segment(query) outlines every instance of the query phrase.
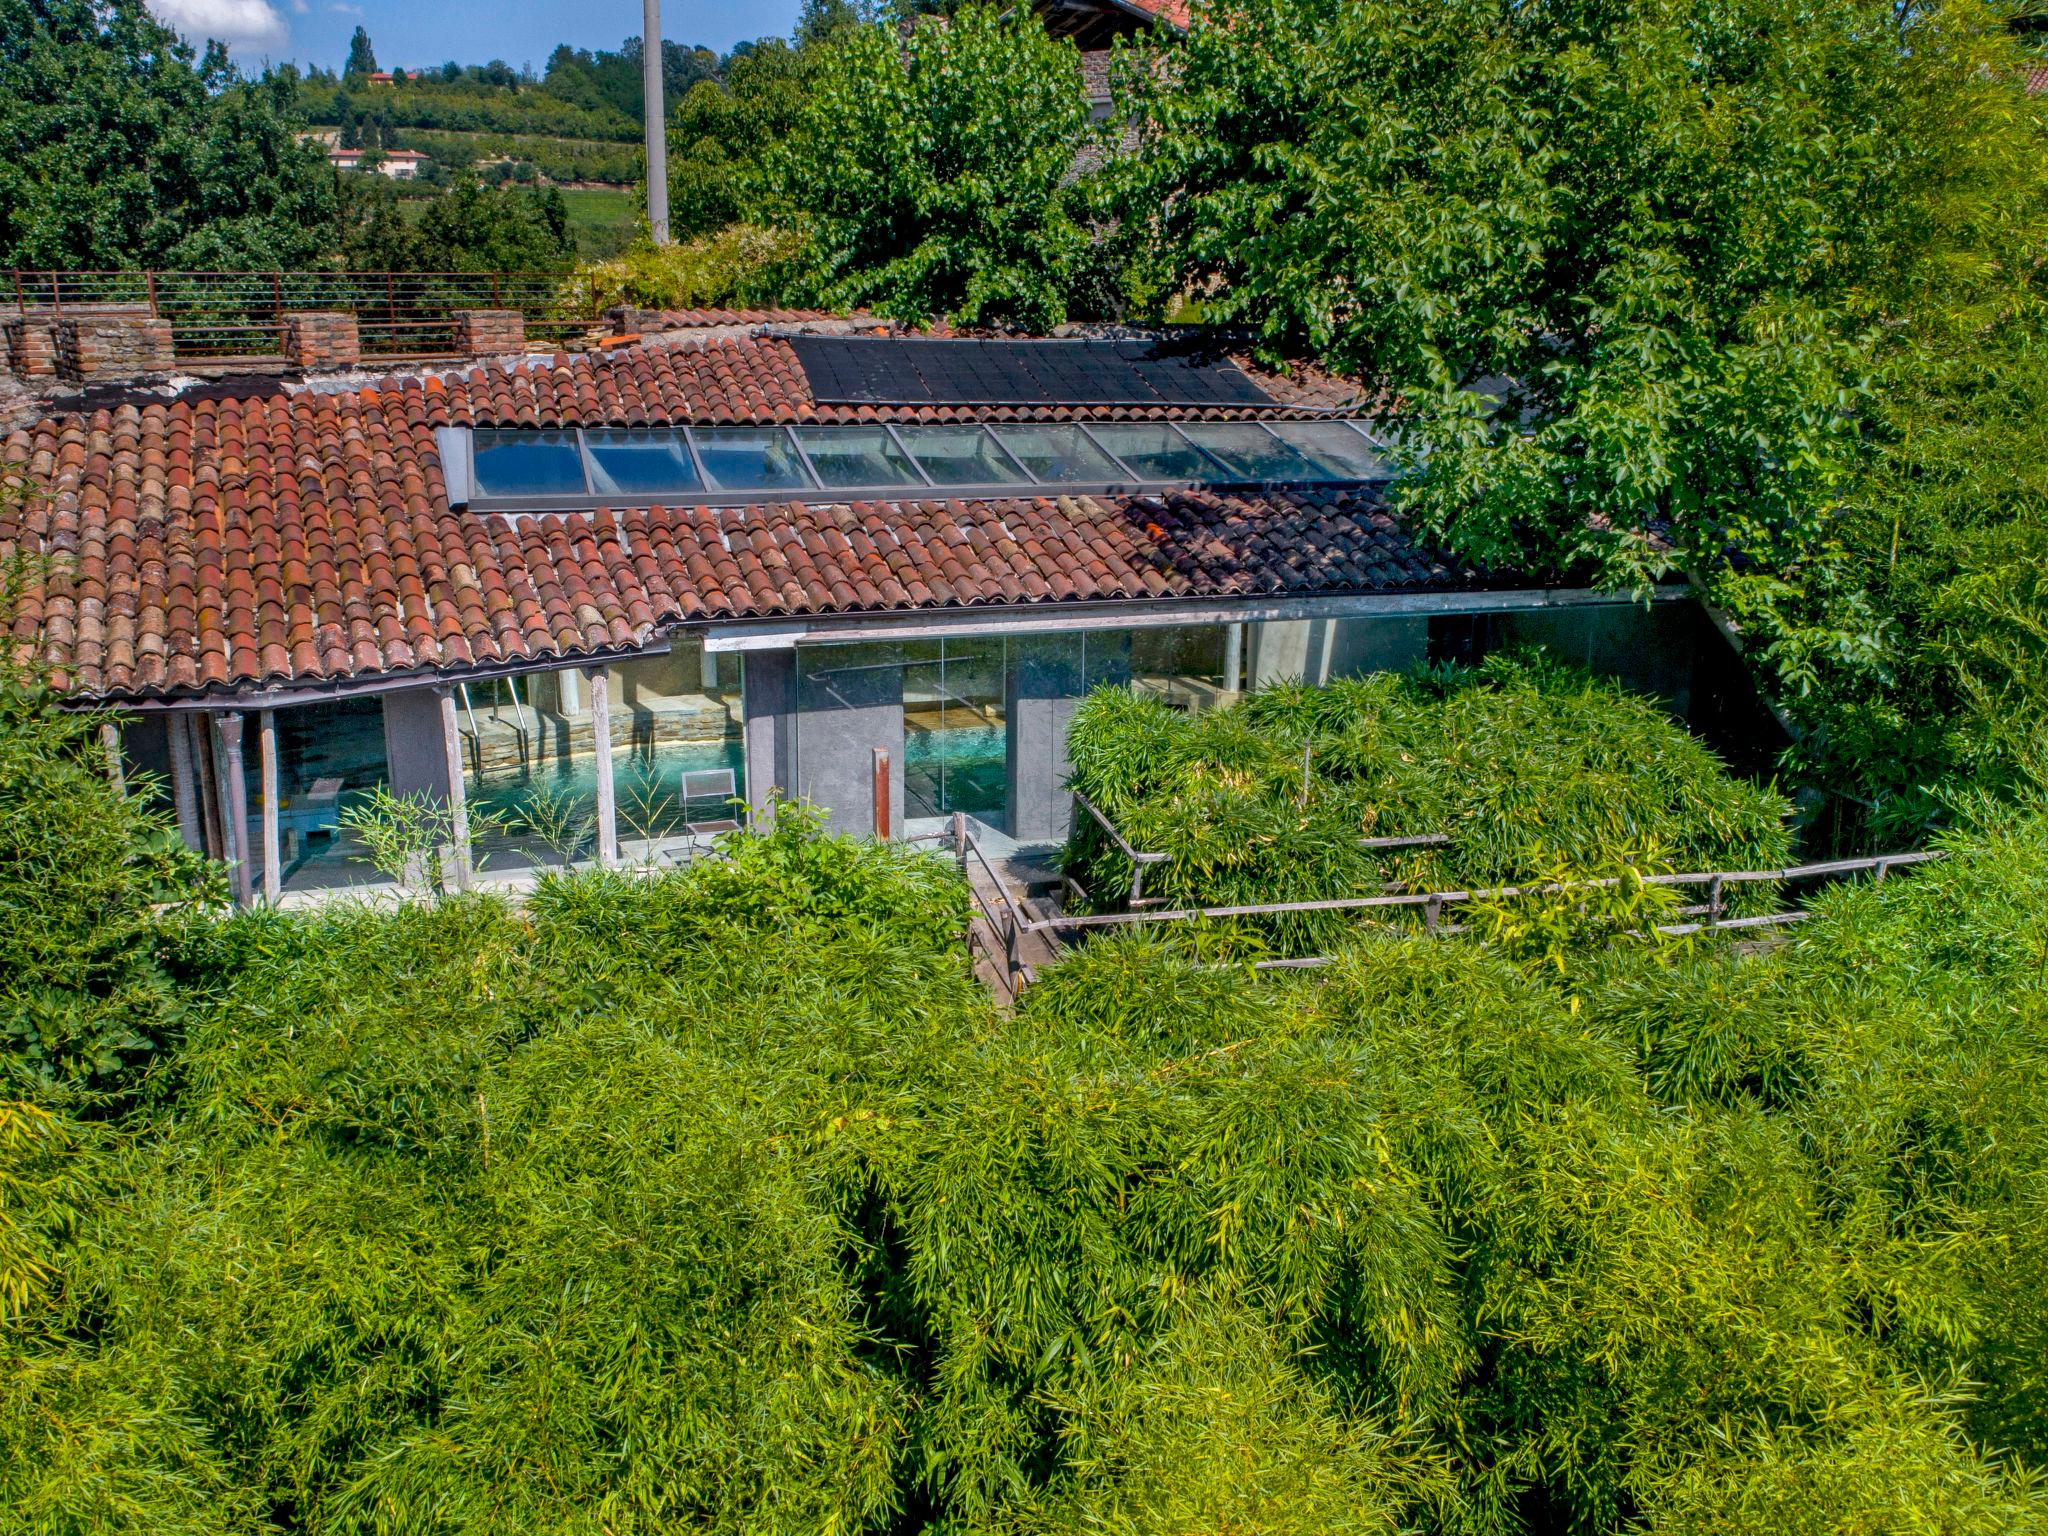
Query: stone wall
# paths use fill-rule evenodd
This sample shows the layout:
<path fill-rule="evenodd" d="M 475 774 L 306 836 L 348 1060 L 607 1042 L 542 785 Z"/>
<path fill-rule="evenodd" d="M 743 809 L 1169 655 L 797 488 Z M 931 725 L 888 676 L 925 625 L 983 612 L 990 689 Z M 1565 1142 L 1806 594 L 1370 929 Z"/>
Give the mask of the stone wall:
<path fill-rule="evenodd" d="M 467 356 L 483 356 L 524 351 L 526 346 L 523 315 L 519 311 L 499 309 L 477 309 L 453 311 L 453 348 L 457 353 Z"/>
<path fill-rule="evenodd" d="M 360 364 L 361 352 L 358 322 L 353 314 L 334 312 L 291 312 L 283 317 L 283 342 L 285 359 L 289 366 L 305 370 L 352 368 Z"/>
<path fill-rule="evenodd" d="M 152 316 L 145 306 L 108 308 L 58 316 L 53 325 L 56 372 L 58 379 L 76 383 L 172 371 L 176 364 L 171 321 Z"/>

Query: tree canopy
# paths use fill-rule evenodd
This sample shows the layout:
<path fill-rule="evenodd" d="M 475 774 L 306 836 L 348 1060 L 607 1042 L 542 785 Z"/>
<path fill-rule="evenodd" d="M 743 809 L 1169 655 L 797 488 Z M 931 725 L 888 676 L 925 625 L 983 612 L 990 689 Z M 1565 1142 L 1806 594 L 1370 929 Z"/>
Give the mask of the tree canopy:
<path fill-rule="evenodd" d="M 2003 405 L 2005 360 L 2040 334 L 2034 270 L 2048 225 L 2044 113 L 2025 94 L 2026 59 L 1997 12 L 1969 1 L 1903 10 L 1874 0 L 1561 0 L 1540 4 L 1217 0 L 1183 42 L 1127 71 L 1139 153 L 1112 165 L 1126 227 L 1143 231 L 1155 289 L 1199 293 L 1206 317 L 1248 327 L 1275 356 L 1313 356 L 1387 392 L 1418 453 L 1407 506 L 1462 554 L 1491 567 L 1633 587 L 1684 569 L 1734 618 L 1780 698 L 1818 732 L 1858 715 L 1856 741 L 1944 728 L 1888 685 L 1942 673 L 1951 695 L 2004 688 L 2007 671 L 1980 683 L 1922 627 L 1937 620 L 1936 586 L 1972 537 L 1925 484 L 1926 455 L 2004 435 L 1993 463 L 2023 464 L 2026 430 Z M 1876 697 L 1890 719 L 1845 706 Z"/>
<path fill-rule="evenodd" d="M 326 253 L 336 206 L 335 179 L 318 148 L 299 143 L 292 114 L 293 80 L 285 72 L 244 79 L 216 45 L 201 56 L 153 18 L 140 0 L 0 0 L 0 262 L 17 266 L 104 269 L 147 265 L 197 268 L 300 267 L 318 265 Z"/>
<path fill-rule="evenodd" d="M 1073 172 L 1090 127 L 1077 54 L 1070 44 L 1052 41 L 1035 15 L 969 4 L 944 23 L 920 23 L 901 41 L 889 27 L 859 26 L 824 51 L 789 134 L 769 151 L 766 177 L 773 210 L 803 242 L 791 271 L 790 292 L 800 301 L 839 307 L 866 306 L 891 315 L 1044 328 L 1065 320 L 1071 291 L 1085 280 L 1091 240 Z"/>

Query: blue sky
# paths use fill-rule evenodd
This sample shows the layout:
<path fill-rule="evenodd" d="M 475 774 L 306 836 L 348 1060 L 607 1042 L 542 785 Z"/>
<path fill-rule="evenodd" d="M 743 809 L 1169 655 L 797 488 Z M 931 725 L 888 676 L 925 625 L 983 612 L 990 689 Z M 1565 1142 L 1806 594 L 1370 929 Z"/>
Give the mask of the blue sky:
<path fill-rule="evenodd" d="M 642 31 L 642 7 L 638 0 L 527 0 L 514 4 L 491 4 L 470 0 L 179 0 L 147 0 L 153 12 L 197 42 L 208 36 L 223 38 L 245 66 L 286 60 L 339 68 L 355 25 L 364 25 L 370 33 L 381 66 L 416 68 L 445 62 L 481 63 L 497 57 L 517 67 L 530 63 L 538 71 L 557 42 L 585 48 L 613 47 Z M 801 0 L 663 0 L 663 33 L 673 41 L 725 50 L 741 39 L 788 34 Z"/>

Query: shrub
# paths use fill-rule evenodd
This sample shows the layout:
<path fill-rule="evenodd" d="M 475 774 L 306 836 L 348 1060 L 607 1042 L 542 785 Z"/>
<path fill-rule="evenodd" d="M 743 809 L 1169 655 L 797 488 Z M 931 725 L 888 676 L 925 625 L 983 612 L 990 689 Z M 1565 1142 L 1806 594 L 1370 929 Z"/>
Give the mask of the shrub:
<path fill-rule="evenodd" d="M 1193 718 L 1115 689 L 1084 700 L 1069 738 L 1073 785 L 1106 813 L 1133 847 L 1171 856 L 1146 870 L 1144 890 L 1177 906 L 1255 904 L 1597 877 L 1781 865 L 1789 852 L 1785 802 L 1772 790 L 1735 779 L 1706 747 L 1644 700 L 1538 657 L 1493 657 L 1480 668 L 1339 680 L 1324 687 L 1270 687 L 1229 708 Z M 1222 943 L 1306 955 L 1334 946 L 1357 917 L 1299 914 L 1231 925 Z M 1129 888 L 1132 864 L 1083 815 L 1065 852 L 1066 865 L 1104 905 Z M 1446 833 L 1448 847 L 1373 851 L 1360 839 Z M 1737 911 L 1772 899 L 1765 886 L 1731 894 Z M 1616 915 L 1634 923 L 1656 910 L 1647 897 Z"/>

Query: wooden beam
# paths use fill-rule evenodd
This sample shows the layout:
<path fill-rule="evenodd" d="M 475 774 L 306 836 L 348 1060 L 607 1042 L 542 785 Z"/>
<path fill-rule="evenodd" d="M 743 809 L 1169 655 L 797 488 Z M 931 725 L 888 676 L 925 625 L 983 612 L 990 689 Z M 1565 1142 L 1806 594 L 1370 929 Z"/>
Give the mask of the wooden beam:
<path fill-rule="evenodd" d="M 450 813 L 451 841 L 449 855 L 453 868 L 453 882 L 458 889 L 468 890 L 473 882 L 466 800 L 466 785 L 454 689 L 444 684 L 436 689 L 441 720 L 446 777 L 446 804 Z"/>
<path fill-rule="evenodd" d="M 589 685 L 590 715 L 595 752 L 597 836 L 597 857 L 601 868 L 613 868 L 618 862 L 617 814 L 609 703 L 608 669 L 603 666 L 584 669 Z"/>
<path fill-rule="evenodd" d="M 225 842 L 229 853 L 235 898 L 239 906 L 252 905 L 254 896 L 248 832 L 248 798 L 242 751 L 243 718 L 239 712 L 229 711 L 217 716 L 217 727 L 221 748 L 220 767 L 223 784 L 224 814 L 227 825 Z"/>
<path fill-rule="evenodd" d="M 206 847 L 204 825 L 195 789 L 195 772 L 188 714 L 173 712 L 166 717 L 173 802 L 180 833 L 187 847 L 203 853 Z"/>
<path fill-rule="evenodd" d="M 259 713 L 260 779 L 262 802 L 262 880 L 265 901 L 275 907 L 281 898 L 281 881 L 279 771 L 274 711 L 266 710 Z"/>

